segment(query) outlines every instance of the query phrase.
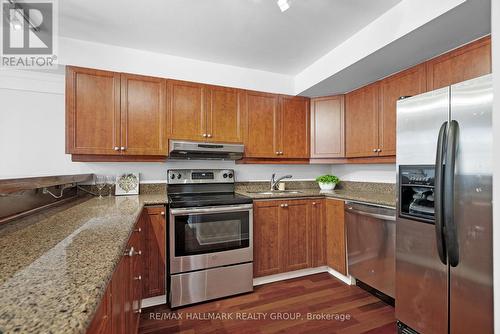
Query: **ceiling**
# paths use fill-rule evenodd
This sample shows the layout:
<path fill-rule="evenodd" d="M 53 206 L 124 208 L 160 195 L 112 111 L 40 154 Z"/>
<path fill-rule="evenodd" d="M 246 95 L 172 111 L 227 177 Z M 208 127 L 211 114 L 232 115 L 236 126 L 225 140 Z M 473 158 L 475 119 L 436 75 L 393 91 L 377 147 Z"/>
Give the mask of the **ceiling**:
<path fill-rule="evenodd" d="M 350 66 L 298 94 L 303 96 L 314 97 L 345 93 L 410 67 L 486 35 L 491 32 L 491 0 L 469 0 L 449 11 L 390 44 L 373 53 Z"/>
<path fill-rule="evenodd" d="M 123 0 L 65 0 L 60 2 L 60 36 L 150 51 L 183 57 L 290 75 L 295 75 L 391 8 L 402 0 L 290 0 L 291 8 L 282 14 L 274 0 L 143 0 L 139 1 Z"/>

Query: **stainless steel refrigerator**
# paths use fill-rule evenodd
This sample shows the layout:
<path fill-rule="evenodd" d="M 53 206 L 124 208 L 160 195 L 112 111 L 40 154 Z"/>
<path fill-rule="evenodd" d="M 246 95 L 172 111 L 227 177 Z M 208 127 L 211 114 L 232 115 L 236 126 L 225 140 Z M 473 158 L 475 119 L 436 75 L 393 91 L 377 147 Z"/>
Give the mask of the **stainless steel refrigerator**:
<path fill-rule="evenodd" d="M 492 220 L 492 164 L 493 156 L 491 118 L 493 96 L 491 74 L 416 96 L 399 99 L 397 110 L 397 211 L 396 234 L 396 316 L 400 333 L 445 334 L 493 333 Z"/>

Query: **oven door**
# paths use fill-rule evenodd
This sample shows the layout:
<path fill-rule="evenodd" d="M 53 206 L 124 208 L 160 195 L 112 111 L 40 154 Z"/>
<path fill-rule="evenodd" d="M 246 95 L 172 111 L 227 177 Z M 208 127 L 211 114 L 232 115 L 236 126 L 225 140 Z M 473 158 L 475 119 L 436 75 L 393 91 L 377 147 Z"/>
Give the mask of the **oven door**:
<path fill-rule="evenodd" d="M 172 274 L 253 261 L 253 204 L 244 205 L 236 205 L 190 208 L 176 208 L 170 209 L 170 270 Z"/>

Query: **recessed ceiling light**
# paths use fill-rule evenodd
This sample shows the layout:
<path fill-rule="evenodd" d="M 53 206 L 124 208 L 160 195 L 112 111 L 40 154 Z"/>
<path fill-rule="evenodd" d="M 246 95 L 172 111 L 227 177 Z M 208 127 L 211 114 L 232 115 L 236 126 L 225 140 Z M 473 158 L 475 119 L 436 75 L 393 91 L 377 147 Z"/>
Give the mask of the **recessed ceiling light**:
<path fill-rule="evenodd" d="M 277 3 L 282 13 L 283 12 L 284 12 L 290 8 L 290 6 L 288 0 L 278 0 Z"/>

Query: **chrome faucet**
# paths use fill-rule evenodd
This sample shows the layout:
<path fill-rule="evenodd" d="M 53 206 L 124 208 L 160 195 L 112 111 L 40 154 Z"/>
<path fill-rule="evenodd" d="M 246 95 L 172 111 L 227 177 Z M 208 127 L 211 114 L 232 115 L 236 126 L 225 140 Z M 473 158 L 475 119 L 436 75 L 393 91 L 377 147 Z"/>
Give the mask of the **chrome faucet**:
<path fill-rule="evenodd" d="M 278 190 L 278 184 L 284 179 L 292 178 L 292 175 L 286 175 L 281 177 L 277 179 L 275 179 L 276 174 L 274 173 L 273 172 L 270 182 L 270 189 L 271 191 L 275 191 Z"/>

